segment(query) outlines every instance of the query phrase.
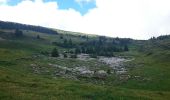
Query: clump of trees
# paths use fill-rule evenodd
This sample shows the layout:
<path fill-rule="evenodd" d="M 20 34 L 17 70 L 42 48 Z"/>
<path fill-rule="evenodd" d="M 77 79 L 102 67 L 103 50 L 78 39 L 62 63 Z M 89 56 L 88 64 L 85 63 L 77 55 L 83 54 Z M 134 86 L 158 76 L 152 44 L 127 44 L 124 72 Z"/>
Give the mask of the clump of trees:
<path fill-rule="evenodd" d="M 114 56 L 114 52 L 118 52 L 129 51 L 128 44 L 130 43 L 130 39 L 118 39 L 120 38 L 109 39 L 103 36 L 101 36 L 97 39 L 94 39 L 90 41 L 86 41 L 81 43 L 73 43 L 71 39 L 67 40 L 68 39 L 63 39 L 63 42 L 53 42 L 54 45 L 59 46 L 64 48 L 68 48 L 73 49 L 74 47 L 74 51 L 72 53 L 78 54 L 83 53 L 90 54 L 92 58 L 93 56 L 94 58 L 98 56 L 106 56 L 110 57 Z"/>
<path fill-rule="evenodd" d="M 106 37 L 100 36 L 98 40 L 94 40 L 82 43 L 77 46 L 76 45 L 75 52 L 77 54 L 82 53 L 86 53 L 91 55 L 92 57 L 101 56 L 106 56 L 111 57 L 115 55 L 112 53 L 117 52 L 129 51 L 128 44 L 130 40 L 131 39 L 122 39 L 116 38 L 112 40 L 108 40 Z"/>
<path fill-rule="evenodd" d="M 62 57 L 67 58 L 68 57 L 73 58 L 77 58 L 77 54 L 75 52 L 68 54 L 70 55 L 69 57 L 67 52 L 65 52 L 61 54 L 64 56 Z M 51 57 L 59 57 L 60 55 L 57 49 L 58 48 L 54 48 L 51 53 Z"/>
<path fill-rule="evenodd" d="M 162 35 L 158 37 L 152 37 L 148 40 L 161 40 L 170 39 L 170 35 Z"/>
<path fill-rule="evenodd" d="M 65 48 L 74 48 L 75 47 L 75 43 L 74 45 L 71 39 L 68 39 L 70 40 L 64 39 L 63 42 L 54 42 L 51 44 Z"/>

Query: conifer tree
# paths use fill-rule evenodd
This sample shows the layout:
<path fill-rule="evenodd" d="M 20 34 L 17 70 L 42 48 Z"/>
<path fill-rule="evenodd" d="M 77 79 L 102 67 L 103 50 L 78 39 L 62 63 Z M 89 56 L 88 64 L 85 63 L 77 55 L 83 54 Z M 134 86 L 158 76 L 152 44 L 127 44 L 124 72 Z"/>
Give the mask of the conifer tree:
<path fill-rule="evenodd" d="M 59 57 L 59 54 L 57 49 L 55 48 L 54 48 L 51 53 L 51 56 L 54 57 Z"/>

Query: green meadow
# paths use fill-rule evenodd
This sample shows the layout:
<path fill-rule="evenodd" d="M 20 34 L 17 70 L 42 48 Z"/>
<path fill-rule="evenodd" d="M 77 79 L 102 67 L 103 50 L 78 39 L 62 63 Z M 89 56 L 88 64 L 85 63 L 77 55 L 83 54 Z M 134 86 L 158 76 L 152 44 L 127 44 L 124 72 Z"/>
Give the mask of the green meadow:
<path fill-rule="evenodd" d="M 110 68 L 106 65 L 94 59 L 87 61 L 83 61 L 76 58 L 63 58 L 57 57 L 57 58 L 42 54 L 42 52 L 51 52 L 53 48 L 57 48 L 59 52 L 67 51 L 69 49 L 62 47 L 53 45 L 52 42 L 59 42 L 63 41 L 60 37 L 62 36 L 67 39 L 71 39 L 76 44 L 78 44 L 86 41 L 86 39 L 80 37 L 81 34 L 63 31 L 60 30 L 58 35 L 52 34 L 48 34 L 26 30 L 23 30 L 23 37 L 14 37 L 14 30 L 9 30 L 1 29 L 0 32 L 0 100 L 169 100 L 170 96 L 170 37 L 166 39 L 158 40 L 147 40 L 141 41 L 137 40 L 133 40 L 131 44 L 129 44 L 129 51 L 123 52 L 115 52 L 114 55 L 116 57 L 118 56 L 132 58 L 133 60 L 124 63 L 124 66 L 127 68 L 129 77 L 127 80 L 121 80 L 116 74 L 112 74 L 105 79 L 86 78 L 79 78 L 77 80 L 70 78 L 59 76 L 55 76 L 54 74 L 57 69 L 49 65 L 51 64 L 55 64 L 62 67 L 74 68 L 74 66 L 88 66 L 88 68 L 92 69 L 96 68 L 104 70 L 108 70 Z M 98 36 L 89 36 L 89 40 L 97 40 Z M 32 66 L 33 64 L 38 66 L 37 68 L 38 72 L 36 73 Z M 41 38 L 39 39 L 35 38 L 38 34 Z"/>

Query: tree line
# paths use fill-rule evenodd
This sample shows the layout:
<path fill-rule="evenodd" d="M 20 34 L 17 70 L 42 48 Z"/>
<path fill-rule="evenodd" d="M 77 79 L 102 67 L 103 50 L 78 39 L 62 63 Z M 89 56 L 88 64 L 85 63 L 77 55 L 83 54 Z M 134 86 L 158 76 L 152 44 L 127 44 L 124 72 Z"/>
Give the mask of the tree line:
<path fill-rule="evenodd" d="M 131 41 L 131 39 L 125 39 L 115 38 L 109 39 L 105 37 L 101 36 L 99 37 L 97 38 L 99 39 L 90 40 L 92 41 L 87 41 L 80 43 L 75 43 L 71 40 L 73 39 L 63 39 L 63 38 L 62 36 L 63 41 L 61 42 L 53 42 L 53 45 L 59 46 L 64 48 L 71 49 L 66 52 L 68 53 L 75 54 L 86 53 L 84 54 L 89 54 L 93 57 L 102 56 L 114 56 L 113 52 L 120 52 L 129 51 L 128 43 L 129 45 Z"/>
<path fill-rule="evenodd" d="M 0 29 L 13 29 L 28 30 L 38 32 L 52 34 L 58 34 L 58 32 L 51 29 L 39 26 L 36 26 L 23 24 L 11 22 L 0 21 Z"/>

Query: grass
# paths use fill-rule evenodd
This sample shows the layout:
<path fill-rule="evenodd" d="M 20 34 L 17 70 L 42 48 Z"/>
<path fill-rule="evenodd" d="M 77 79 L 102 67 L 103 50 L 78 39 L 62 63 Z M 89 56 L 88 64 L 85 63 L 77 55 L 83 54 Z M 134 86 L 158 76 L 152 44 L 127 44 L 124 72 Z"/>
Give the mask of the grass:
<path fill-rule="evenodd" d="M 156 53 L 158 54 L 150 56 L 146 56 L 146 54 L 140 54 L 136 55 L 135 60 L 132 60 L 134 61 L 128 63 L 127 66 L 130 69 L 129 72 L 130 73 L 132 77 L 127 83 L 123 85 L 123 87 L 137 89 L 147 90 L 158 91 L 156 90 L 163 91 L 170 91 L 170 85 L 169 87 L 170 81 L 170 73 L 167 71 L 170 70 L 170 62 L 167 62 L 168 59 L 164 59 L 166 58 L 165 56 L 169 56 L 164 54 L 164 58 L 162 55 L 155 57 L 157 55 L 160 53 Z M 135 78 L 133 77 L 137 76 L 140 78 Z M 160 58 L 162 59 L 157 59 Z M 159 52 L 161 51 L 157 51 Z"/>
<path fill-rule="evenodd" d="M 118 100 L 122 99 L 129 100 L 147 100 L 151 99 L 158 100 L 164 100 L 168 99 L 169 92 L 151 91 L 142 90 L 130 89 L 116 87 L 106 86 L 96 85 L 89 83 L 84 83 L 71 80 L 67 80 L 59 78 L 60 79 L 51 79 L 42 77 L 37 75 L 25 74 L 12 70 L 7 69 L 1 67 L 0 74 L 1 75 L 0 82 L 1 87 L 0 89 L 1 93 L 0 98 L 4 100 L 32 100 L 53 100 L 57 99 L 68 100 L 66 99 L 73 100 L 71 99 L 78 100 L 106 100 L 104 99 L 111 100 L 113 99 Z M 152 95 L 153 97 L 149 96 Z"/>
<path fill-rule="evenodd" d="M 11 31 L 7 30 L 3 33 L 0 29 L 0 37 L 6 40 L 0 40 L 0 100 L 169 100 L 170 96 L 170 72 L 169 74 L 170 66 L 169 55 L 170 53 L 168 49 L 163 49 L 159 47 L 154 47 L 154 50 L 149 50 L 145 52 L 137 52 L 137 44 L 132 46 L 129 52 L 115 53 L 116 56 L 126 56 L 136 58 L 132 61 L 126 63 L 131 77 L 128 81 L 121 81 L 117 79 L 115 75 L 111 76 L 106 80 L 105 79 L 105 84 L 99 84 L 104 80 L 99 80 L 99 83 L 94 83 L 94 79 L 86 79 L 78 81 L 59 77 L 51 77 L 53 71 L 54 73 L 54 69 L 47 65 L 50 63 L 56 64 L 62 66 L 70 67 L 81 66 L 88 66 L 92 69 L 95 67 L 99 67 L 100 69 L 107 70 L 105 65 L 100 63 L 96 63 L 99 65 L 95 65 L 96 60 L 84 62 L 80 60 L 74 59 L 69 59 L 54 58 L 48 59 L 48 57 L 40 56 L 35 58 L 32 56 L 38 56 L 40 51 L 50 51 L 54 46 L 50 43 L 53 41 L 59 41 L 59 36 L 55 35 L 49 35 L 45 34 L 26 31 L 24 32 L 25 36 L 24 38 L 12 38 L 10 34 Z M 36 64 L 41 66 L 42 70 L 50 70 L 50 73 L 35 74 L 29 64 Z M 38 40 L 34 37 L 39 34 L 43 39 Z M 73 37 L 78 43 L 81 39 L 77 37 Z M 162 41 L 161 40 L 161 45 L 164 45 Z M 61 50 L 64 48 L 58 48 Z M 168 42 L 166 40 L 166 45 Z"/>

